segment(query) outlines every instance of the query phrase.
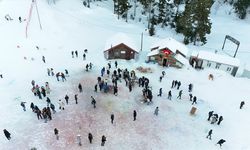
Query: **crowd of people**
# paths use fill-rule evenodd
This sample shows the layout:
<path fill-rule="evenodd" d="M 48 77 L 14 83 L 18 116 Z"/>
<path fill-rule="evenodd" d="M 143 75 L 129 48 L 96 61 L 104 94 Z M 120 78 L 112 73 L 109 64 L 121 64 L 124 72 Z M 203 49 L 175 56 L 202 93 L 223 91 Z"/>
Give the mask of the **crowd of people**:
<path fill-rule="evenodd" d="M 111 62 L 108 62 L 107 66 L 101 68 L 100 72 L 100 76 L 97 76 L 97 80 L 94 84 L 94 92 L 112 93 L 116 96 L 118 96 L 118 86 L 122 86 L 128 88 L 128 92 L 133 92 L 133 88 L 142 88 L 142 97 L 143 101 L 149 105 L 153 102 L 153 98 L 152 87 L 150 87 L 150 81 L 147 77 L 143 76 L 139 77 L 136 75 L 135 71 L 118 67 L 118 63 L 116 60 L 114 63 L 114 68 L 112 68 Z M 32 88 L 31 90 L 35 97 L 38 97 L 39 100 L 46 99 L 47 105 L 41 109 L 37 108 L 39 107 L 32 102 L 31 101 L 30 107 L 32 111 L 36 114 L 38 120 L 42 119 L 46 123 L 50 120 L 52 120 L 52 114 L 56 114 L 56 108 L 48 96 L 50 95 L 51 91 L 48 81 L 43 86 L 39 86 L 33 79 L 31 82 Z M 172 91 L 177 90 L 178 94 L 175 100 L 182 100 L 183 90 L 181 81 L 173 80 L 169 91 L 167 95 L 167 99 L 172 100 Z M 47 68 L 47 75 L 56 77 L 57 81 L 60 81 L 60 77 L 63 82 L 66 81 L 66 77 L 69 77 L 69 72 L 66 68 L 63 72 L 58 72 L 55 74 L 53 68 Z M 223 116 L 220 116 L 212 111 L 208 113 L 208 120 L 211 124 L 215 124 L 220 125 L 223 120 Z M 197 104 L 197 97 L 193 95 L 193 84 L 189 83 L 187 91 L 188 91 L 189 98 L 188 100 L 192 102 L 192 105 Z M 68 105 L 69 103 L 69 95 L 65 94 L 64 100 L 60 99 L 58 101 L 59 110 L 65 110 L 65 104 Z M 97 102 L 93 95 L 91 98 L 91 104 L 95 110 L 97 106 Z M 82 144 L 81 139 L 81 135 L 77 133 L 76 137 L 78 145 L 81 146 Z M 107 139 L 105 135 L 101 136 L 101 146 L 104 146 Z M 155 116 L 159 116 L 159 105 L 152 111 Z M 10 132 L 4 129 L 4 134 L 9 141 L 11 137 Z M 59 129 L 54 128 L 54 133 L 56 137 L 56 140 L 59 140 Z M 72 58 L 78 58 L 78 51 L 72 51 L 71 54 Z M 88 138 L 90 145 L 93 141 L 93 137 L 92 133 L 88 133 Z M 93 65 L 91 62 L 86 65 L 86 71 L 91 70 Z M 208 133 L 206 137 L 211 140 L 213 131 L 211 128 Z M 137 117 L 137 110 L 133 110 L 133 121 L 136 121 Z M 111 124 L 114 124 L 115 119 L 115 115 L 113 112 L 110 117 L 111 121 Z M 78 92 L 82 94 L 83 90 L 81 82 L 78 85 Z M 22 101 L 20 105 L 25 112 L 26 110 L 26 102 Z M 162 71 L 162 75 L 160 77 L 160 83 L 166 76 L 165 71 Z M 227 140 L 221 139 L 216 143 L 221 146 Z M 162 88 L 160 87 L 158 97 L 162 97 L 163 93 L 164 93 Z M 74 96 L 75 103 L 78 104 L 78 94 L 77 92 Z M 86 60 L 87 49 L 83 54 L 83 60 Z M 243 100 L 240 104 L 240 109 L 242 109 L 245 103 Z M 46 63 L 44 55 L 42 58 L 43 63 Z"/>

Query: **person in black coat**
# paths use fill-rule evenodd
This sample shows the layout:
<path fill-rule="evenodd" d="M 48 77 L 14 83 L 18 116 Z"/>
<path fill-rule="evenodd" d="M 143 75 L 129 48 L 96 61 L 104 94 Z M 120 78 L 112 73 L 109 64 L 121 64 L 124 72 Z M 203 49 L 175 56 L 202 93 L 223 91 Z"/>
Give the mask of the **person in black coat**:
<path fill-rule="evenodd" d="M 223 120 L 223 116 L 220 116 L 217 124 L 220 125 L 221 121 Z"/>
<path fill-rule="evenodd" d="M 241 101 L 240 105 L 240 109 L 242 109 L 242 108 L 245 103 L 244 101 Z"/>
<path fill-rule="evenodd" d="M 197 104 L 197 99 L 195 95 L 193 98 L 192 106 L 194 104 Z"/>
<path fill-rule="evenodd" d="M 34 105 L 32 101 L 30 107 L 31 108 L 34 113 Z"/>
<path fill-rule="evenodd" d="M 79 95 L 75 94 L 74 98 L 75 96 L 75 101 L 77 105 L 78 103 L 78 97 L 77 96 Z"/>
<path fill-rule="evenodd" d="M 168 92 L 168 98 L 170 101 L 172 97 L 171 90 Z"/>
<path fill-rule="evenodd" d="M 210 121 L 210 119 L 212 116 L 214 111 L 209 111 L 208 115 L 208 119 L 206 120 Z"/>
<path fill-rule="evenodd" d="M 93 91 L 97 92 L 97 89 L 98 85 L 96 83 L 94 87 L 95 90 Z"/>
<path fill-rule="evenodd" d="M 10 135 L 11 135 L 5 128 L 3 131 L 7 139 L 10 140 L 11 139 Z"/>
<path fill-rule="evenodd" d="M 78 51 L 75 51 L 75 54 L 77 58 L 78 56 Z"/>
<path fill-rule="evenodd" d="M 92 99 L 91 104 L 92 104 L 95 109 L 96 107 L 96 101 L 93 97 L 92 95 L 91 98 Z"/>
<path fill-rule="evenodd" d="M 68 96 L 68 95 L 65 96 L 66 104 L 68 104 L 69 97 Z"/>
<path fill-rule="evenodd" d="M 78 88 L 80 93 L 81 91 L 82 93 L 82 85 L 79 83 Z"/>
<path fill-rule="evenodd" d="M 101 146 L 104 146 L 106 141 L 106 138 L 103 134 L 101 142 Z"/>
<path fill-rule="evenodd" d="M 226 143 L 226 140 L 222 139 L 221 139 L 216 143 L 220 145 L 220 148 L 225 141 Z"/>
<path fill-rule="evenodd" d="M 162 88 L 159 89 L 159 93 L 160 94 L 156 95 L 161 97 L 162 93 Z"/>
<path fill-rule="evenodd" d="M 90 134 L 89 132 L 88 137 L 90 144 L 92 144 L 93 137 L 91 133 Z"/>
<path fill-rule="evenodd" d="M 59 140 L 59 134 L 58 136 L 59 132 L 57 128 L 54 129 L 54 134 L 56 135 L 56 139 Z"/>
<path fill-rule="evenodd" d="M 135 121 L 137 116 L 137 113 L 135 109 L 133 112 L 133 119 L 134 117 L 133 121 Z"/>
<path fill-rule="evenodd" d="M 213 132 L 212 128 L 208 133 L 208 134 L 206 138 L 209 138 L 211 141 L 212 130 Z"/>
<path fill-rule="evenodd" d="M 114 118 L 114 114 L 111 114 L 111 122 L 113 125 Z"/>

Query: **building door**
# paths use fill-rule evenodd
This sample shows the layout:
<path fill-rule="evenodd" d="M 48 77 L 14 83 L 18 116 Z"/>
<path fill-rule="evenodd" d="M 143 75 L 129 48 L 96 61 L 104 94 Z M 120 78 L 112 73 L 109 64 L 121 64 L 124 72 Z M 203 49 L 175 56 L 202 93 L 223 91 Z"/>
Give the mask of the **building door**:
<path fill-rule="evenodd" d="M 163 64 L 162 64 L 164 67 L 167 66 L 167 59 L 163 59 Z"/>

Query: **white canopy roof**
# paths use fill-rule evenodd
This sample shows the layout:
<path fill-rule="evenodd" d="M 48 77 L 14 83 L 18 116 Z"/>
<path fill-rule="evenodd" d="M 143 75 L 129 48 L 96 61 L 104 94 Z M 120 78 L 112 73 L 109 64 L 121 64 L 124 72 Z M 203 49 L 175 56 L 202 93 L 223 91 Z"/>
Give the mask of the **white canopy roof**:
<path fill-rule="evenodd" d="M 175 57 L 175 59 L 182 63 L 184 65 L 188 64 L 188 60 L 186 58 L 179 54 L 176 54 Z"/>
<path fill-rule="evenodd" d="M 154 50 L 148 53 L 147 56 L 147 57 L 152 56 L 159 54 L 159 50 L 157 49 L 155 50 Z"/>
<path fill-rule="evenodd" d="M 160 47 L 158 49 L 168 48 L 170 50 L 175 53 L 176 53 L 177 50 L 181 52 L 182 54 L 186 56 L 188 53 L 188 48 L 183 44 L 179 42 L 172 38 L 166 38 L 164 39 L 163 39 L 159 41 L 154 44 L 153 45 L 151 48 L 151 49 L 156 47 Z"/>
<path fill-rule="evenodd" d="M 135 43 L 134 43 L 132 39 L 131 39 L 124 33 L 118 33 L 114 35 L 106 41 L 106 44 L 104 50 L 105 51 L 111 48 L 112 47 L 116 46 L 122 43 L 126 45 L 136 51 L 139 52 L 139 50 Z"/>
<path fill-rule="evenodd" d="M 230 66 L 235 66 L 239 67 L 240 65 L 240 60 L 238 58 L 234 58 L 229 56 L 218 54 L 206 51 L 199 51 L 197 55 L 197 52 L 195 52 L 191 55 L 194 56 L 195 56 L 199 58 L 200 59 L 202 59 L 215 62 L 223 64 L 232 65 Z M 195 55 L 193 54 L 196 53 Z"/>

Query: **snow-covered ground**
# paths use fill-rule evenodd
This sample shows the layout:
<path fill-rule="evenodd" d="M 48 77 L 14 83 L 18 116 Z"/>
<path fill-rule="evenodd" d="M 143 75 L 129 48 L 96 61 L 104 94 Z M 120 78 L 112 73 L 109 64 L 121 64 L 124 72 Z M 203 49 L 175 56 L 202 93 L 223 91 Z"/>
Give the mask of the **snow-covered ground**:
<path fill-rule="evenodd" d="M 2 133 L 0 136 L 0 149 L 6 150 L 38 148 L 38 150 L 74 149 L 141 150 L 161 150 L 165 149 L 176 150 L 206 150 L 219 149 L 219 145 L 215 146 L 216 142 L 223 137 L 226 141 L 222 149 L 233 150 L 245 150 L 250 149 L 248 142 L 250 135 L 248 134 L 250 121 L 249 114 L 250 80 L 243 78 L 235 78 L 221 71 L 209 70 L 197 71 L 189 67 L 181 69 L 163 68 L 155 64 L 148 64 L 144 63 L 146 55 L 151 45 L 157 38 L 147 36 L 145 32 L 143 49 L 139 61 L 118 61 L 118 66 L 132 70 L 139 66 L 152 67 L 153 73 L 144 74 L 136 72 L 137 76 L 147 76 L 150 80 L 150 85 L 153 89 L 153 105 L 148 105 L 140 103 L 142 96 L 141 88 L 137 86 L 130 93 L 124 82 L 118 83 L 119 91 L 117 97 L 111 94 L 94 93 L 94 85 L 102 67 L 106 66 L 108 61 L 104 59 L 103 52 L 106 40 L 117 32 L 123 32 L 130 36 L 140 47 L 140 36 L 145 29 L 140 25 L 125 23 L 112 14 L 112 10 L 92 5 L 92 9 L 84 8 L 78 0 L 65 1 L 61 0 L 55 5 L 49 5 L 44 1 L 38 2 L 38 7 L 40 14 L 43 29 L 40 30 L 35 10 L 33 13 L 28 32 L 28 39 L 25 38 L 25 28 L 26 22 L 19 23 L 18 17 L 27 18 L 31 0 L 1 0 L 0 5 L 0 71 L 3 75 L 3 79 L 0 78 L 0 96 L 1 100 L 0 113 L 0 129 L 6 129 L 12 134 L 12 138 L 9 142 Z M 211 47 L 216 49 L 220 48 L 225 34 L 231 33 L 235 37 L 241 40 L 242 51 L 250 47 L 250 43 L 247 32 L 249 28 L 249 22 L 233 19 L 224 14 L 225 8 L 220 8 L 212 15 L 213 23 L 213 31 L 208 40 L 208 44 L 201 48 L 207 49 Z M 31 93 L 31 79 L 41 86 L 48 81 L 52 91 L 49 97 L 56 106 L 57 113 L 52 116 L 53 120 L 46 123 L 36 117 L 29 107 L 31 101 L 41 109 L 46 106 L 45 98 L 41 101 Z M 195 116 L 190 116 L 189 112 L 192 106 L 187 91 L 189 83 L 194 83 L 193 95 L 198 96 L 197 112 Z M 54 68 L 55 72 L 63 72 L 68 68 L 70 76 L 66 82 L 57 82 L 55 77 L 47 77 L 47 68 Z M 178 90 L 172 88 L 173 100 L 167 100 L 167 94 L 170 89 L 172 80 L 178 80 L 182 82 L 183 100 L 177 100 Z M 207 112 L 213 110 L 224 118 L 220 126 L 210 124 L 207 120 Z M 71 100 L 63 112 L 58 109 L 58 100 L 63 99 L 67 93 Z M 85 65 L 90 62 L 94 64 L 93 70 L 89 72 L 84 71 Z M 91 94 L 97 99 L 97 108 L 93 109 L 91 103 Z M 82 135 L 82 147 L 77 146 L 76 134 Z M 94 137 L 93 145 L 88 143 L 87 135 L 90 131 Z M 169 34 L 173 31 L 165 31 L 167 37 L 172 36 L 180 41 L 181 35 Z M 106 145 L 102 148 L 100 144 L 102 134 L 107 137 Z M 56 126 L 59 130 L 60 140 L 56 140 L 53 130 Z M 214 131 L 211 141 L 205 138 L 210 128 Z M 70 53 L 75 50 L 79 51 L 79 58 L 72 58 Z M 79 94 L 77 90 L 78 83 L 82 83 L 84 92 Z M 21 100 L 26 102 L 27 112 L 23 111 L 20 105 Z M 166 71 L 166 76 L 160 84 L 159 80 L 162 70 Z M 132 121 L 133 110 L 137 110 L 138 116 L 137 121 Z M 115 125 L 110 124 L 110 113 L 115 114 Z M 88 49 L 87 59 L 82 61 L 83 49 Z M 79 104 L 75 104 L 73 97 L 77 92 L 79 96 Z M 159 116 L 155 117 L 153 113 L 156 106 L 160 109 Z M 158 89 L 163 87 L 163 97 L 157 97 Z M 4 19 L 7 13 L 15 20 L 9 22 Z M 208 80 L 208 74 L 213 73 L 215 77 L 214 81 Z M 243 100 L 247 103 L 241 111 L 239 104 Z M 245 54 L 241 58 L 246 62 L 250 60 Z M 42 56 L 46 56 L 46 63 L 42 63 Z M 114 61 L 112 61 L 112 69 L 114 69 Z M 39 51 L 35 47 L 39 45 Z"/>

